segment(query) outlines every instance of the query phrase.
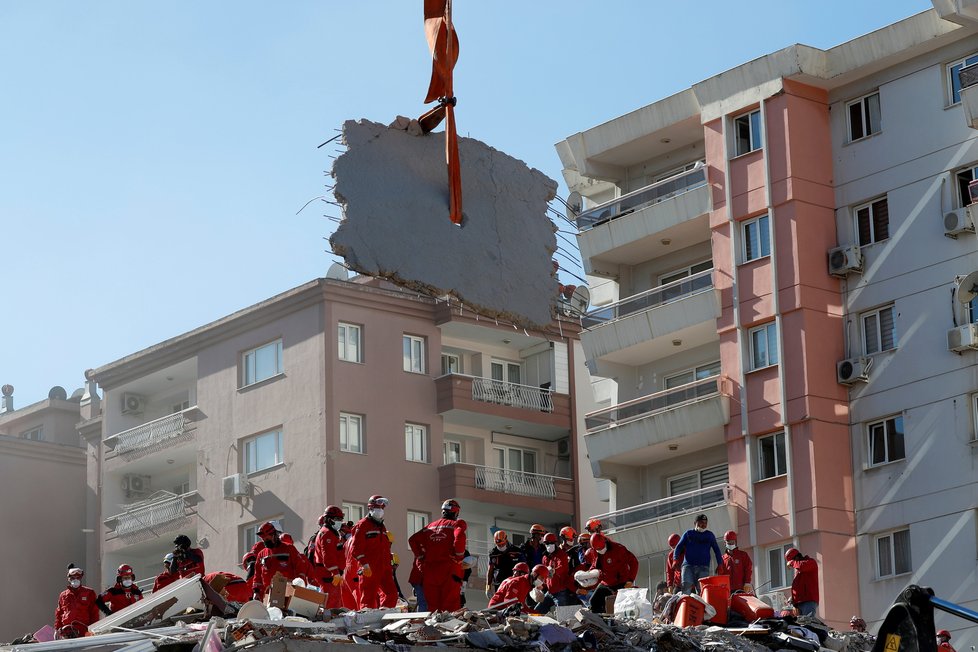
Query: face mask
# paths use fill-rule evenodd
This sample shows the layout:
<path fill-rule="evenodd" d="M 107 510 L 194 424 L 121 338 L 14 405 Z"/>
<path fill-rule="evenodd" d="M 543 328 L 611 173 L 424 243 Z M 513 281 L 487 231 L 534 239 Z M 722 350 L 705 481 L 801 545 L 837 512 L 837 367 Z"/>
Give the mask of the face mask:
<path fill-rule="evenodd" d="M 544 584 L 543 580 L 538 578 L 533 581 L 535 587 L 539 587 L 543 585 Z"/>
<path fill-rule="evenodd" d="M 556 548 L 555 544 L 546 544 L 545 547 L 547 553 L 552 553 L 554 552 Z"/>
<path fill-rule="evenodd" d="M 606 553 L 607 549 L 605 548 L 601 549 L 595 549 L 595 550 L 599 555 L 603 555 Z"/>
<path fill-rule="evenodd" d="M 736 543 L 728 542 L 726 542 L 725 545 L 727 551 L 731 551 L 737 548 L 737 547 Z"/>
<path fill-rule="evenodd" d="M 705 526 L 697 525 L 694 529 L 698 532 L 703 532 L 707 529 L 706 528 Z"/>
<path fill-rule="evenodd" d="M 369 516 L 373 519 L 378 521 L 383 519 L 384 515 L 384 509 L 370 509 L 369 512 Z"/>
<path fill-rule="evenodd" d="M 132 586 L 133 583 L 132 580 L 123 580 L 122 583 L 123 586 L 128 588 L 128 587 Z"/>
<path fill-rule="evenodd" d="M 496 546 L 495 546 L 498 551 L 503 551 L 506 549 L 506 545 L 504 544 L 496 544 Z"/>
<path fill-rule="evenodd" d="M 79 580 L 70 580 L 69 585 L 73 588 L 79 588 L 81 585 L 81 581 Z"/>

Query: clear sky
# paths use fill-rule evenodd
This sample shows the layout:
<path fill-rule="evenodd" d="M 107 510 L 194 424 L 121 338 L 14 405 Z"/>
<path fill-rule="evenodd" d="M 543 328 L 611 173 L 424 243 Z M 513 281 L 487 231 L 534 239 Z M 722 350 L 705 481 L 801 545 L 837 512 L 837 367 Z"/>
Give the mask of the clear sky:
<path fill-rule="evenodd" d="M 4 0 L 0 5 L 0 252 L 3 274 L 0 290 L 0 383 L 13 383 L 18 408 L 42 399 L 54 384 L 72 391 L 83 383 L 82 373 L 322 275 L 334 260 L 324 239 L 336 226 L 322 216 L 340 210 L 318 202 L 296 214 L 309 199 L 322 195 L 334 148 L 316 149 L 348 119 L 392 120 L 396 115 L 419 116 L 430 73 L 430 60 L 422 29 L 422 0 L 266 1 Z M 706 1 L 454 0 L 454 15 L 462 50 L 455 76 L 459 133 L 477 138 L 562 181 L 554 143 L 732 67 L 794 43 L 827 48 L 932 7 L 928 0 L 790 0 Z"/>

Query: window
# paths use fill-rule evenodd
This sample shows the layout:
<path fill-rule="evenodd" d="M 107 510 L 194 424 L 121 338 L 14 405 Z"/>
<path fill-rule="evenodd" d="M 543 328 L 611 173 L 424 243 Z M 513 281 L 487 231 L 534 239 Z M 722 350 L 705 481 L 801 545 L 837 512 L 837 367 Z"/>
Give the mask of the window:
<path fill-rule="evenodd" d="M 756 259 L 770 255 L 770 242 L 769 219 L 768 215 L 761 215 L 763 216 L 743 222 L 742 226 L 743 254 L 743 262 L 749 262 Z"/>
<path fill-rule="evenodd" d="M 735 153 L 739 156 L 761 148 L 761 133 L 760 110 L 755 110 L 734 119 Z"/>
<path fill-rule="evenodd" d="M 669 495 L 674 496 L 714 485 L 727 483 L 729 478 L 727 465 L 717 465 L 670 478 L 668 480 Z"/>
<path fill-rule="evenodd" d="M 896 345 L 896 337 L 894 313 L 894 307 L 890 305 L 862 314 L 860 318 L 863 332 L 864 351 L 867 355 L 894 349 Z"/>
<path fill-rule="evenodd" d="M 513 447 L 495 447 L 494 449 L 498 468 L 510 471 L 517 472 L 536 473 L 536 452 L 532 450 L 524 449 Z"/>
<path fill-rule="evenodd" d="M 449 440 L 445 440 L 443 443 L 443 456 L 444 464 L 462 463 L 462 448 L 460 442 Z"/>
<path fill-rule="evenodd" d="M 458 354 L 450 353 L 441 353 L 441 371 L 442 375 L 455 374 L 463 374 L 460 356 Z"/>
<path fill-rule="evenodd" d="M 244 449 L 245 473 L 254 473 L 283 463 L 282 440 L 282 431 L 272 431 L 244 440 Z"/>
<path fill-rule="evenodd" d="M 425 338 L 408 335 L 403 335 L 403 367 L 404 371 L 415 373 L 425 373 Z"/>
<path fill-rule="evenodd" d="M 21 437 L 25 439 L 37 441 L 43 441 L 43 426 L 38 426 L 22 433 Z"/>
<path fill-rule="evenodd" d="M 857 99 L 847 104 L 847 111 L 849 130 L 849 141 L 855 141 L 881 131 L 880 97 L 878 92 Z"/>
<path fill-rule="evenodd" d="M 517 384 L 521 384 L 521 365 L 518 363 L 496 360 L 491 360 L 491 376 L 492 380 Z"/>
<path fill-rule="evenodd" d="M 338 356 L 340 360 L 357 363 L 362 363 L 361 334 L 361 326 L 344 323 L 338 323 Z"/>
<path fill-rule="evenodd" d="M 410 461 L 424 462 L 428 462 L 428 453 L 427 430 L 425 426 L 414 424 L 405 424 L 405 433 L 406 459 Z"/>
<path fill-rule="evenodd" d="M 769 585 L 772 590 L 784 588 L 790 585 L 791 578 L 784 559 L 785 552 L 793 546 L 791 543 L 786 543 L 781 546 L 769 549 L 766 552 L 768 571 Z"/>
<path fill-rule="evenodd" d="M 346 520 L 356 523 L 363 518 L 365 514 L 364 505 L 355 503 L 343 502 L 341 506 L 345 516 Z"/>
<path fill-rule="evenodd" d="M 658 286 L 663 286 L 713 268 L 713 260 L 707 260 L 678 270 L 674 270 L 658 277 Z M 688 283 L 678 283 L 661 291 L 663 302 L 688 295 L 690 292 L 710 286 L 712 279 L 704 279 L 699 283 L 694 282 Z"/>
<path fill-rule="evenodd" d="M 683 385 L 714 376 L 720 374 L 720 361 L 718 360 L 694 368 L 678 374 L 668 376 L 664 379 L 665 385 L 665 389 L 671 389 Z"/>
<path fill-rule="evenodd" d="M 911 560 L 910 537 L 909 529 L 904 529 L 876 537 L 876 549 L 878 577 L 884 578 L 912 572 Z"/>
<path fill-rule="evenodd" d="M 262 519 L 253 523 L 241 527 L 241 543 L 243 552 L 250 551 L 252 548 L 260 539 L 258 535 L 258 530 L 266 521 L 277 521 L 281 527 L 284 518 L 280 515 Z"/>
<path fill-rule="evenodd" d="M 254 384 L 282 373 L 283 369 L 282 360 L 283 347 L 281 339 L 243 353 L 242 357 L 243 377 L 243 386 Z"/>
<path fill-rule="evenodd" d="M 963 67 L 971 64 L 978 63 L 978 52 L 965 58 L 951 63 L 947 65 L 949 100 L 949 105 L 957 104 L 961 101 L 960 96 L 960 82 L 958 74 Z"/>
<path fill-rule="evenodd" d="M 778 364 L 777 331 L 777 326 L 774 322 L 750 330 L 751 370 L 760 369 L 769 366 Z"/>
<path fill-rule="evenodd" d="M 188 479 L 179 484 L 175 485 L 171 488 L 171 492 L 179 496 L 190 492 L 190 483 Z"/>
<path fill-rule="evenodd" d="M 343 451 L 357 453 L 364 453 L 363 430 L 363 420 L 362 416 L 350 414 L 340 413 L 340 450 Z"/>
<path fill-rule="evenodd" d="M 889 238 L 888 211 L 887 197 L 872 202 L 859 206 L 854 209 L 856 224 L 856 232 L 858 236 L 859 245 L 864 246 L 885 240 Z"/>
<path fill-rule="evenodd" d="M 871 466 L 888 463 L 905 458 L 904 427 L 902 416 L 895 416 L 868 425 L 869 448 L 869 458 Z"/>
<path fill-rule="evenodd" d="M 785 434 L 783 432 L 758 438 L 758 481 L 787 474 L 785 439 Z"/>
<path fill-rule="evenodd" d="M 172 405 L 171 409 L 171 413 L 175 414 L 183 411 L 189 409 L 190 405 L 190 400 L 185 400 L 180 403 L 176 403 Z"/>
<path fill-rule="evenodd" d="M 408 537 L 424 528 L 429 522 L 429 514 L 420 512 L 410 511 L 407 512 L 407 535 Z"/>
<path fill-rule="evenodd" d="M 956 195 L 957 205 L 961 207 L 968 206 L 971 202 L 968 186 L 973 180 L 978 179 L 978 166 L 973 165 L 963 170 L 959 170 L 955 175 L 956 185 L 957 190 Z"/>

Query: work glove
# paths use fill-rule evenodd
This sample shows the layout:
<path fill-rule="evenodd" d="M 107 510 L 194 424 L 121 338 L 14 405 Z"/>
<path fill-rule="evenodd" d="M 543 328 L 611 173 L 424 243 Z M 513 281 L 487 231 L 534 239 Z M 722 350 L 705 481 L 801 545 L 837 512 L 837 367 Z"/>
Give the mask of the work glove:
<path fill-rule="evenodd" d="M 542 601 L 545 596 L 545 592 L 539 588 L 535 588 L 531 590 L 530 595 L 534 602 L 538 603 Z"/>
<path fill-rule="evenodd" d="M 588 593 L 587 589 L 583 588 L 578 588 L 575 592 L 579 595 L 585 595 Z"/>
<path fill-rule="evenodd" d="M 330 581 L 333 586 L 340 586 L 342 583 L 342 576 L 338 574 L 334 575 L 333 575 Z"/>
<path fill-rule="evenodd" d="M 493 591 L 491 585 L 487 583 L 486 587 L 485 588 L 485 595 L 487 599 L 491 598 L 493 593 Z"/>
<path fill-rule="evenodd" d="M 631 588 L 634 586 L 633 582 L 629 581 L 625 583 L 624 588 Z"/>
<path fill-rule="evenodd" d="M 386 535 L 390 543 L 393 544 L 394 542 L 394 537 L 393 533 L 389 530 L 386 530 Z"/>
<path fill-rule="evenodd" d="M 368 578 L 372 576 L 372 571 L 369 564 L 363 564 L 359 573 Z"/>
<path fill-rule="evenodd" d="M 742 588 L 743 592 L 747 593 L 748 594 L 753 594 L 754 590 L 750 583 L 745 583 Z"/>

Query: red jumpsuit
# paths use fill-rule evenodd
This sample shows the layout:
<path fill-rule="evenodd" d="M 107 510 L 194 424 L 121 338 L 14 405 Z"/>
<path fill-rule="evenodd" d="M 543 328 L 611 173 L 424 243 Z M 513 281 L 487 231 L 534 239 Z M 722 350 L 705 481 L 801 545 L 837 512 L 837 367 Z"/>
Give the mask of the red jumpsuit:
<path fill-rule="evenodd" d="M 937 647 L 938 652 L 956 652 L 955 648 L 953 648 L 949 642 L 945 641 L 940 643 Z"/>
<path fill-rule="evenodd" d="M 666 565 L 666 576 L 665 580 L 670 588 L 676 589 L 682 587 L 681 570 L 684 556 L 675 557 L 675 550 L 671 549 L 667 556 Z"/>
<path fill-rule="evenodd" d="M 110 613 L 115 613 L 128 606 L 142 599 L 142 592 L 134 583 L 128 587 L 123 586 L 121 582 L 116 583 L 98 596 L 98 601 L 108 609 Z"/>
<path fill-rule="evenodd" d="M 796 571 L 791 586 L 791 601 L 793 605 L 811 601 L 819 603 L 818 568 L 817 562 L 811 558 L 798 556 L 788 564 Z"/>
<path fill-rule="evenodd" d="M 359 563 L 353 558 L 352 549 L 352 538 L 347 538 L 344 542 L 344 557 L 346 564 L 344 574 L 344 579 L 342 597 L 343 606 L 348 609 L 353 610 L 357 610 L 360 597 L 360 588 Z"/>
<path fill-rule="evenodd" d="M 219 576 L 226 578 L 227 582 L 222 591 L 227 600 L 242 603 L 251 600 L 253 593 L 253 589 L 250 583 L 244 579 L 234 574 L 220 571 L 205 575 L 203 579 L 209 585 Z"/>
<path fill-rule="evenodd" d="M 599 583 L 614 589 L 622 588 L 626 583 L 634 582 L 638 571 L 638 559 L 625 546 L 609 540 L 606 544 L 606 552 L 601 556 L 593 549 L 589 549 L 584 556 L 590 564 L 590 570 L 599 569 Z"/>
<path fill-rule="evenodd" d="M 410 537 L 409 544 L 415 556 L 421 563 L 422 583 L 425 600 L 430 611 L 455 611 L 461 608 L 460 590 L 464 571 L 461 564 L 466 546 L 467 523 L 463 520 L 442 518 L 430 523 Z"/>
<path fill-rule="evenodd" d="M 88 632 L 88 626 L 99 620 L 100 612 L 96 603 L 98 597 L 94 590 L 88 587 L 81 586 L 77 588 L 67 588 L 60 594 L 58 604 L 56 609 L 54 627 L 56 631 L 60 631 L 63 626 L 72 626 L 80 637 Z"/>
<path fill-rule="evenodd" d="M 735 591 L 742 590 L 744 585 L 752 583 L 752 561 L 749 554 L 739 548 L 724 553 L 721 564 L 716 571 L 718 575 L 726 575 L 730 576 L 730 590 Z"/>
<path fill-rule="evenodd" d="M 327 595 L 326 608 L 337 608 L 342 606 L 342 589 L 340 585 L 334 586 L 332 582 L 334 576 L 342 576 L 345 559 L 342 535 L 327 526 L 323 526 L 317 534 L 314 545 L 314 560 L 316 565 L 317 579 L 322 590 Z"/>
<path fill-rule="evenodd" d="M 520 604 L 524 612 L 529 612 L 525 602 L 531 589 L 530 579 L 528 575 L 514 575 L 504 580 L 499 586 L 487 605 L 491 608 L 508 601 L 514 600 Z"/>
<path fill-rule="evenodd" d="M 277 545 L 271 547 L 265 546 L 257 556 L 253 590 L 263 597 L 270 588 L 272 580 L 276 573 L 280 573 L 289 581 L 299 577 L 305 577 L 310 569 L 308 559 L 299 553 L 293 545 L 279 541 Z"/>
<path fill-rule="evenodd" d="M 548 592 L 554 595 L 562 591 L 576 591 L 576 584 L 573 578 L 571 565 L 569 556 L 567 552 L 557 547 L 554 553 L 544 556 L 543 563 L 550 568 L 550 576 L 546 582 L 547 586 Z"/>
<path fill-rule="evenodd" d="M 160 590 L 171 584 L 181 578 L 174 572 L 163 571 L 156 577 L 152 591 L 155 593 Z"/>
<path fill-rule="evenodd" d="M 391 563 L 391 543 L 387 535 L 387 530 L 383 522 L 378 522 L 368 517 L 363 518 L 354 526 L 351 538 L 351 556 L 361 567 L 369 565 L 371 575 L 360 574 L 358 609 L 382 607 L 391 608 L 396 605 L 398 596 Z M 349 565 L 346 574 L 350 573 Z"/>
<path fill-rule="evenodd" d="M 204 556 L 201 549 L 191 548 L 185 551 L 185 557 L 181 560 L 172 562 L 176 565 L 176 572 L 179 578 L 183 578 L 190 577 L 196 574 L 203 576 L 205 574 L 204 561 Z"/>

